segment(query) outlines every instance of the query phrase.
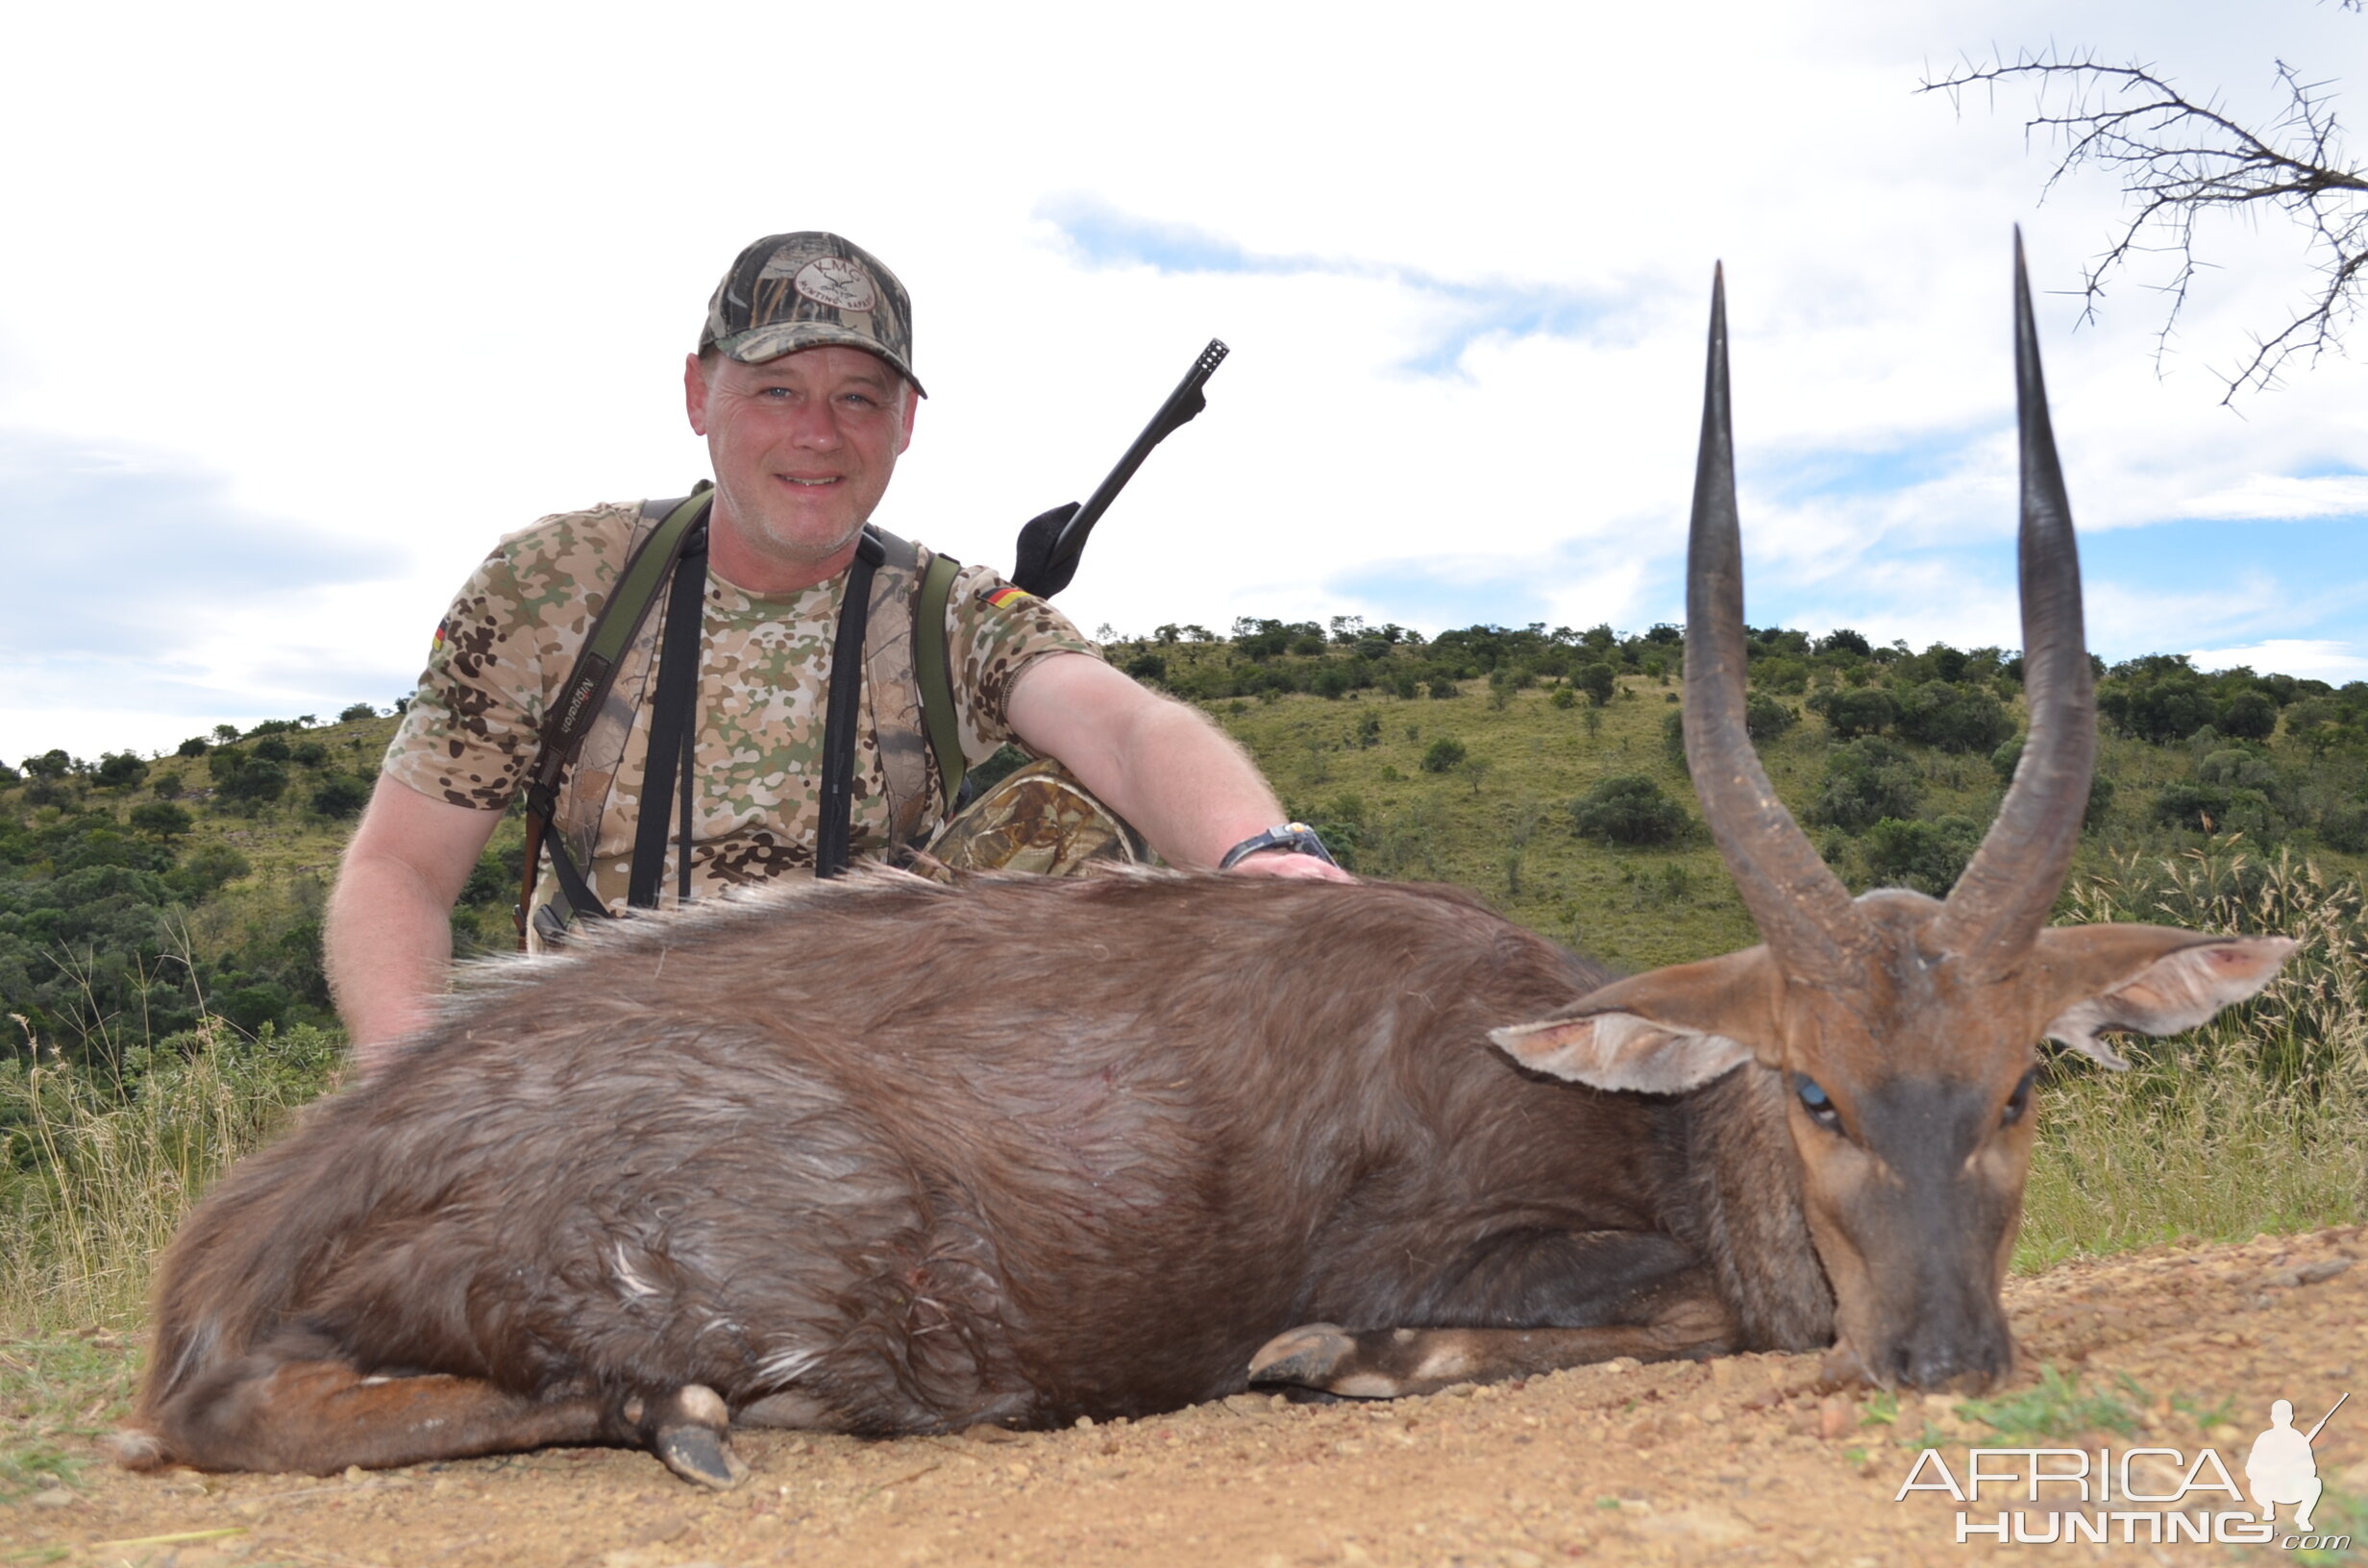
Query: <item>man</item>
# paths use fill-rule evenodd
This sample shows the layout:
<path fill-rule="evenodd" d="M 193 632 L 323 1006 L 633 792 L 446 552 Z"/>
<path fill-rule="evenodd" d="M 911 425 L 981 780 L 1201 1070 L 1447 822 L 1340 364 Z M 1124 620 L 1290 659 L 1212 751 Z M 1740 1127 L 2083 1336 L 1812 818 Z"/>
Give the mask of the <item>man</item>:
<path fill-rule="evenodd" d="M 910 439 L 922 387 L 912 373 L 909 303 L 900 283 L 875 257 L 833 234 L 803 233 L 763 238 L 744 252 L 718 288 L 683 382 L 690 426 L 707 441 L 713 470 L 688 791 L 690 833 L 668 851 L 669 888 L 687 877 L 697 896 L 812 870 L 831 639 L 862 533 Z M 331 981 L 361 1070 L 374 1072 L 422 1022 L 448 980 L 450 911 L 534 757 L 540 728 L 632 546 L 650 527 L 640 506 L 609 506 L 554 517 L 505 540 L 456 599 L 345 860 L 328 910 L 324 941 Z M 1289 877 L 1346 877 L 1303 845 L 1245 753 L 1196 711 L 1147 692 L 1119 673 L 1050 605 L 973 566 L 956 577 L 945 614 L 963 756 L 974 764 L 1008 740 L 1063 765 L 1174 866 Z M 572 780 L 593 892 L 612 913 L 622 913 L 650 747 L 645 661 L 634 683 L 621 677 L 608 710 L 624 714 L 614 756 L 579 760 Z M 854 850 L 886 848 L 894 836 L 876 732 L 856 756 Z"/>

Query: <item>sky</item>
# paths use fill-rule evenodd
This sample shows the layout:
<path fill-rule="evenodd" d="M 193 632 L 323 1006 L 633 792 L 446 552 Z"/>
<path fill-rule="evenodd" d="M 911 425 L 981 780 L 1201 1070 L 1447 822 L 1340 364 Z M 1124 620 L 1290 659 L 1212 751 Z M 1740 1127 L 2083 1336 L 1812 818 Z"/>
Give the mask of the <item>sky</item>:
<path fill-rule="evenodd" d="M 2301 233 L 2276 217 L 2205 228 L 2205 271 L 2163 357 L 2159 264 L 2123 278 L 2088 323 L 2070 293 L 2123 212 L 2118 188 L 2092 174 L 2055 186 L 2018 89 L 1955 104 L 1916 86 L 1960 58 L 2050 46 L 2152 65 L 2239 117 L 2270 115 L 2282 58 L 2368 115 L 2368 19 L 2327 3 L 1742 4 L 1001 6 L 520 5 L 270 6 L 10 7 L 0 24 L 12 223 L 0 269 L 0 756 L 163 749 L 214 726 L 389 703 L 411 688 L 443 605 L 500 535 L 593 502 L 682 493 L 706 468 L 681 409 L 680 366 L 717 277 L 758 234 L 826 227 L 881 256 L 915 298 L 915 366 L 930 392 L 877 522 L 956 556 L 1007 567 L 1021 523 L 1091 490 L 1211 335 L 1232 346 L 1201 417 L 1160 448 L 1104 521 L 1062 606 L 1089 632 L 1254 617 L 1640 628 L 1678 619 L 1712 264 L 1727 277 L 1749 620 L 1908 642 L 2014 645 L 2010 233 L 2020 223 L 2031 257 L 2056 428 L 2084 544 L 2091 648 L 2110 660 L 2161 650 L 2341 681 L 2368 677 L 2368 371 L 2338 356 L 2224 409 L 2219 378 L 2313 282 Z"/>

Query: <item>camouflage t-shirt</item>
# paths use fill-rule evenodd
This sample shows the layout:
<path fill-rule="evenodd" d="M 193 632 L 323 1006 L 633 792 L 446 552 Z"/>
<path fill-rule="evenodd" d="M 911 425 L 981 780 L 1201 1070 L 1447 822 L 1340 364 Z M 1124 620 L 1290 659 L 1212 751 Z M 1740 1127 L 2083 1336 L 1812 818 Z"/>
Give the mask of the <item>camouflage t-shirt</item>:
<path fill-rule="evenodd" d="M 462 587 L 438 629 L 429 663 L 382 765 L 387 775 L 430 797 L 484 811 L 506 808 L 532 763 L 547 705 L 560 688 L 627 559 L 641 511 L 636 504 L 615 504 L 549 517 L 505 540 Z M 693 897 L 785 875 L 810 875 L 819 823 L 824 719 L 844 576 L 794 595 L 763 599 L 708 573 L 703 616 L 691 864 Z M 947 629 L 961 748 L 974 765 L 1011 738 L 1006 706 L 1015 676 L 1035 658 L 1061 651 L 1100 653 L 1049 603 L 1011 587 L 989 569 L 972 565 L 957 575 L 948 605 Z M 638 714 L 617 762 L 587 874 L 611 912 L 624 911 L 648 742 L 646 689 L 617 692 Z M 859 729 L 851 840 L 854 855 L 885 849 L 893 837 L 876 736 Z M 661 902 L 672 902 L 677 875 L 671 831 Z M 652 609 L 646 642 L 664 613 L 662 602 Z M 932 760 L 928 786 L 942 798 Z"/>

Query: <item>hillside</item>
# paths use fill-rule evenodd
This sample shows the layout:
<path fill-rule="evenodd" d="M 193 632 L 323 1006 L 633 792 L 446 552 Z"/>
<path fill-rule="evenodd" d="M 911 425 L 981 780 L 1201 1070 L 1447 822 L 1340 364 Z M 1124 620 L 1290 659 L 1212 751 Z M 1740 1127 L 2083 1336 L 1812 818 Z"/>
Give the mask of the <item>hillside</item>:
<path fill-rule="evenodd" d="M 1452 881 L 1476 889 L 1518 921 L 1617 966 L 1640 968 L 1712 955 L 1756 939 L 1699 821 L 1674 739 L 1681 657 L 1675 627 L 1632 636 L 1477 626 L 1425 640 L 1398 627 L 1240 622 L 1228 637 L 1177 625 L 1109 648 L 1112 660 L 1143 681 L 1198 703 L 1250 749 L 1293 813 L 1318 824 L 1347 865 L 1368 875 Z M 103 1059 L 194 1027 L 202 1004 L 245 1031 L 333 1023 L 318 957 L 318 920 L 328 882 L 396 719 L 358 703 L 332 723 L 298 719 L 192 739 L 170 757 L 46 755 L 0 772 L 0 1010 L 21 1018 L 8 1048 L 22 1056 L 38 1041 L 73 1057 Z M 1943 893 L 1996 808 L 2021 728 L 2019 660 L 1997 649 L 1873 648 L 1848 631 L 1820 640 L 1772 627 L 1752 633 L 1753 726 L 1776 787 L 1853 888 L 1890 882 Z M 2229 845 L 2304 853 L 2323 877 L 2357 880 L 2368 868 L 2368 689 L 2240 671 L 2207 676 L 2167 656 L 2118 665 L 2102 679 L 2103 751 L 2079 872 Z M 507 948 L 520 827 L 505 822 L 454 923 L 462 953 Z"/>

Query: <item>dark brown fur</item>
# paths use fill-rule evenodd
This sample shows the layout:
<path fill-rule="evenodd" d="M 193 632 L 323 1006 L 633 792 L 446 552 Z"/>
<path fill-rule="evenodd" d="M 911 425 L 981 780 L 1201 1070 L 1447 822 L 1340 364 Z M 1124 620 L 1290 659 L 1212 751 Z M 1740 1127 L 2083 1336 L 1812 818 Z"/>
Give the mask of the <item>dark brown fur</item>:
<path fill-rule="evenodd" d="M 1694 1333 L 1671 1351 L 1816 1346 L 1832 1336 L 1831 1300 L 1803 1227 L 1777 1075 L 1749 1066 L 1688 1096 L 1620 1095 L 1526 1073 L 1487 1042 L 1490 1029 L 1554 1013 L 1605 976 L 1451 890 L 1158 876 L 1083 882 L 987 881 L 955 891 L 886 878 L 629 924 L 583 955 L 513 968 L 373 1083 L 319 1105 L 291 1138 L 243 1163 L 195 1213 L 162 1268 L 154 1355 L 137 1419 L 169 1457 L 210 1468 L 403 1461 L 385 1447 L 284 1454 L 269 1435 L 275 1367 L 324 1362 L 365 1374 L 451 1373 L 518 1398 L 511 1417 L 552 1405 L 608 1411 L 596 1434 L 630 1439 L 629 1402 L 704 1384 L 740 1412 L 770 1397 L 799 1424 L 877 1434 L 1142 1413 L 1241 1390 L 1261 1343 L 1297 1325 L 1646 1329 L 1691 1304 Z"/>

